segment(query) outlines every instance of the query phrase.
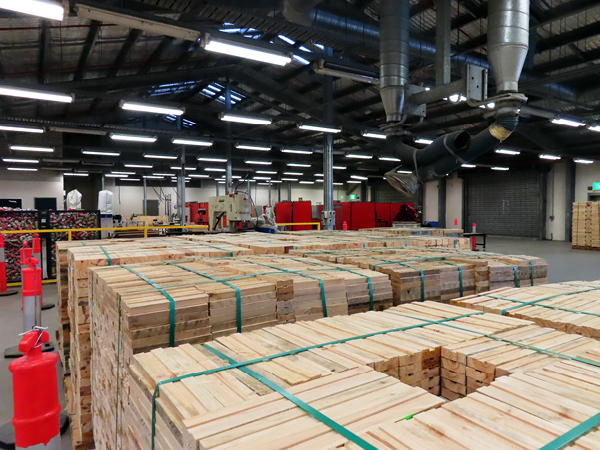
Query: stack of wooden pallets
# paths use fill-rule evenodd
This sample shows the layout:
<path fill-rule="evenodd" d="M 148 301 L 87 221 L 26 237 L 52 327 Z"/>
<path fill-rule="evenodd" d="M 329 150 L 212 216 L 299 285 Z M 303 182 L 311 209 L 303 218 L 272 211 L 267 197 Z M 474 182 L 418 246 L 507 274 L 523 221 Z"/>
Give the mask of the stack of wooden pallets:
<path fill-rule="evenodd" d="M 573 204 L 573 218 L 572 233 L 573 237 L 572 244 L 573 248 L 580 249 L 593 249 L 600 250 L 600 202 L 578 202 Z"/>
<path fill-rule="evenodd" d="M 567 433 L 598 414 L 600 374 L 598 368 L 566 360 L 526 374 L 517 374 L 502 378 L 464 398 L 445 404 L 440 408 L 417 414 L 410 420 L 391 422 L 370 429 L 359 436 L 380 450 L 405 450 L 453 448 L 468 450 L 493 449 L 540 449 L 562 437 L 562 446 L 558 443 L 550 448 L 593 449 L 600 447 L 600 431 L 592 424 L 581 432 L 565 439 Z M 364 448 L 348 441 L 342 448 L 349 450 L 358 450 Z"/>
<path fill-rule="evenodd" d="M 506 288 L 478 295 L 452 300 L 453 304 L 464 307 L 533 321 L 540 326 L 552 328 L 569 333 L 600 339 L 600 282 L 581 282 L 554 284 L 522 288 Z"/>
<path fill-rule="evenodd" d="M 205 346 L 182 346 L 177 348 L 161 349 L 135 356 L 131 370 L 131 404 L 121 397 L 124 418 L 119 424 L 119 442 L 136 441 L 141 449 L 148 449 L 151 424 L 151 399 L 158 382 L 178 376 L 210 370 L 228 363 L 209 351 L 208 346 L 233 361 L 243 362 L 309 347 L 314 348 L 292 355 L 280 357 L 248 366 L 248 368 L 281 387 L 299 392 L 317 380 L 334 380 L 332 373 L 345 376 L 368 367 L 412 386 L 420 387 L 438 395 L 440 387 L 439 366 L 442 345 L 476 338 L 479 330 L 491 333 L 527 326 L 528 322 L 489 314 L 461 317 L 467 310 L 432 302 L 399 306 L 383 312 L 372 312 L 346 317 L 337 317 L 284 325 L 222 338 Z M 249 411 L 250 417 L 257 421 L 260 415 L 249 402 L 265 400 L 265 393 L 270 392 L 263 384 L 236 370 L 190 378 L 184 381 L 164 384 L 159 388 L 157 406 L 157 441 L 164 448 L 196 448 L 186 438 L 201 439 L 199 423 L 215 423 L 211 415 L 222 410 L 228 420 L 242 420 L 237 426 L 240 437 L 245 435 L 244 413 L 235 413 L 235 419 L 225 410 L 229 407 L 236 411 Z M 393 397 L 385 386 L 398 384 L 394 380 L 374 374 L 381 382 L 381 400 L 362 398 L 375 416 L 378 404 L 393 405 Z M 338 442 L 339 436 L 333 436 L 328 428 L 316 422 L 315 438 L 324 434 Z M 466 331 L 455 331 L 436 320 L 463 327 Z M 268 428 L 269 438 L 275 437 L 271 428 L 283 432 L 274 421 Z M 389 420 L 398 420 L 411 412 L 400 414 L 396 410 Z M 106 418 L 104 426 L 113 431 L 115 422 Z M 323 448 L 319 441 L 311 441 L 312 448 Z M 235 441 L 235 445 L 246 445 L 244 441 Z M 389 331 L 407 327 L 404 331 Z M 305 415 L 299 409 L 295 414 Z M 354 390 L 349 386 L 348 395 Z"/>

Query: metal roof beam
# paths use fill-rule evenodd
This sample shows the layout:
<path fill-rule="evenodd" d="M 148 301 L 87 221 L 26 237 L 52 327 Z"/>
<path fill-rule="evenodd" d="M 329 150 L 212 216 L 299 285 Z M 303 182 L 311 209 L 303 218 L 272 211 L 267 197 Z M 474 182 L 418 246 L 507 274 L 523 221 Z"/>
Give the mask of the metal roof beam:
<path fill-rule="evenodd" d="M 138 72 L 138 75 L 142 75 L 146 74 L 150 72 L 152 66 L 158 61 L 159 61 L 162 55 L 175 39 L 174 37 L 165 37 L 155 49 L 141 68 Z"/>
<path fill-rule="evenodd" d="M 38 65 L 38 84 L 45 84 L 45 72 L 47 67 L 48 67 L 50 55 L 50 20 L 41 20 L 41 24 L 42 28 L 40 35 L 40 47 Z"/>
<path fill-rule="evenodd" d="M 85 67 L 86 69 L 88 59 L 97 40 L 99 33 L 101 23 L 97 21 L 93 20 L 89 30 L 79 59 L 78 66 L 74 76 L 74 81 L 79 81 L 83 79 L 84 73 Z"/>

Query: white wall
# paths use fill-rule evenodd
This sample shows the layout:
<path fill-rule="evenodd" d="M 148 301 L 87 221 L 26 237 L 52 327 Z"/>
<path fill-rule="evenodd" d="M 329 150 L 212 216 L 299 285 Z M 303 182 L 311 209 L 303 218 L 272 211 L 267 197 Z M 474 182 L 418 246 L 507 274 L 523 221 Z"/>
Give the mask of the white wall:
<path fill-rule="evenodd" d="M 576 175 L 575 198 L 575 202 L 584 202 L 588 200 L 588 187 L 593 186 L 593 182 L 600 182 L 600 163 L 598 162 L 592 164 L 576 164 Z"/>
<path fill-rule="evenodd" d="M 432 181 L 424 184 L 424 191 L 423 220 L 429 222 L 438 222 L 438 207 L 439 203 L 438 190 L 439 181 Z"/>
<path fill-rule="evenodd" d="M 565 215 L 566 217 L 566 172 L 567 168 L 565 162 L 561 162 L 553 164 L 552 168 L 548 175 L 547 198 L 546 225 L 546 239 L 564 241 L 566 238 Z"/>
<path fill-rule="evenodd" d="M 57 199 L 57 205 L 58 209 L 62 209 L 63 205 L 63 178 L 62 174 L 47 172 L 12 172 L 4 170 L 0 173 L 0 198 L 14 198 L 22 200 L 22 207 L 25 209 L 34 209 L 34 198 L 48 198 L 53 197 Z"/>
<path fill-rule="evenodd" d="M 462 228 L 463 218 L 463 180 L 459 178 L 457 173 L 454 173 L 446 179 L 446 227 L 458 229 Z M 457 220 L 457 225 L 454 225 L 456 218 Z"/>

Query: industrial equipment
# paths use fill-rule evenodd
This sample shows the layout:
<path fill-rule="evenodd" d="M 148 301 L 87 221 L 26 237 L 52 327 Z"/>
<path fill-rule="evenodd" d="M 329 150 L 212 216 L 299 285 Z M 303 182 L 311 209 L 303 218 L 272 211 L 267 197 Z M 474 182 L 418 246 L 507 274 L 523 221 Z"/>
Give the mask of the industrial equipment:
<path fill-rule="evenodd" d="M 209 202 L 210 226 L 212 230 L 224 230 L 231 231 L 244 230 L 249 228 L 249 221 L 251 220 L 252 202 L 249 194 L 235 192 L 224 196 L 210 197 Z"/>

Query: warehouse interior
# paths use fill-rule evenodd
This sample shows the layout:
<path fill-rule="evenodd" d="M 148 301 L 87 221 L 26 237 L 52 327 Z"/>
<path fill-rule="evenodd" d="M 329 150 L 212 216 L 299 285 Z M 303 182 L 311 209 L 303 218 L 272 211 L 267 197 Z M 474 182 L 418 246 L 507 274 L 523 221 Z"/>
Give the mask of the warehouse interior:
<path fill-rule="evenodd" d="M 0 3 L 0 322 L 4 347 L 14 349 L 26 332 L 36 333 L 32 354 L 48 332 L 43 355 L 57 376 L 41 405 L 51 417 L 29 412 L 21 395 L 39 396 L 34 389 L 19 390 L 19 359 L 6 357 L 0 370 L 0 448 L 39 448 L 80 450 L 247 449 L 528 449 L 595 448 L 600 446 L 600 342 L 600 269 L 600 0 L 22 0 Z M 391 394 L 378 396 L 365 386 L 382 376 L 378 380 Z M 289 419 L 278 407 L 280 397 L 289 401 Z M 343 403 L 357 406 L 353 416 L 343 414 Z"/>

